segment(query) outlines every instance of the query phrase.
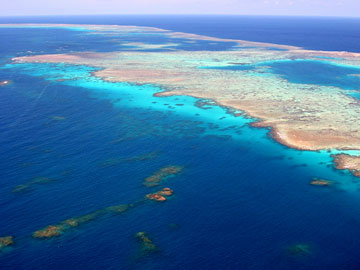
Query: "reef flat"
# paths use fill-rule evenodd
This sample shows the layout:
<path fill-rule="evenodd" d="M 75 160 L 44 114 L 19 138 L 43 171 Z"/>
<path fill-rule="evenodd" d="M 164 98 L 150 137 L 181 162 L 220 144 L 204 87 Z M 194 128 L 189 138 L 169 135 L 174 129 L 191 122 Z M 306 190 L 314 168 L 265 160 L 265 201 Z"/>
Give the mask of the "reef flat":
<path fill-rule="evenodd" d="M 358 156 L 353 156 L 346 154 L 339 154 L 333 156 L 334 158 L 335 165 L 337 169 L 346 170 L 348 170 L 355 175 L 355 176 L 360 177 L 360 157 Z"/>
<path fill-rule="evenodd" d="M 356 53 L 306 50 L 298 47 L 238 40 L 224 39 L 170 31 L 151 27 L 75 25 L 2 25 L 6 27 L 57 27 L 76 28 L 88 30 L 90 34 L 99 34 L 112 36 L 134 34 L 155 34 L 169 39 L 166 47 L 145 43 L 125 43 L 134 49 L 102 53 L 88 52 L 61 54 L 36 55 L 13 58 L 14 63 L 61 63 L 91 66 L 101 68 L 91 74 L 109 82 L 127 82 L 139 84 L 153 84 L 161 86 L 163 90 L 155 95 L 159 96 L 186 95 L 204 99 L 211 99 L 219 105 L 243 111 L 257 120 L 252 126 L 272 128 L 270 133 L 275 140 L 290 147 L 302 150 L 321 150 L 326 149 L 351 150 L 360 150 L 360 120 L 358 116 L 360 112 L 360 101 L 351 95 L 352 91 L 360 91 L 360 54 Z M 335 82 L 323 83 L 306 79 L 309 74 L 303 74 L 304 81 L 300 81 L 291 74 L 278 73 L 275 64 L 290 64 L 296 74 L 301 72 L 305 60 L 310 65 L 316 63 L 308 73 L 324 72 L 316 64 L 321 63 L 325 68 L 340 70 L 351 70 L 351 74 L 344 72 L 343 77 L 349 80 L 350 86 L 339 84 Z M 186 42 L 201 42 L 232 43 L 228 49 L 214 51 L 210 50 L 188 51 L 182 50 L 180 45 Z M 352 163 L 351 171 L 359 170 L 358 163 Z M 339 169 L 346 167 L 337 165 Z"/>

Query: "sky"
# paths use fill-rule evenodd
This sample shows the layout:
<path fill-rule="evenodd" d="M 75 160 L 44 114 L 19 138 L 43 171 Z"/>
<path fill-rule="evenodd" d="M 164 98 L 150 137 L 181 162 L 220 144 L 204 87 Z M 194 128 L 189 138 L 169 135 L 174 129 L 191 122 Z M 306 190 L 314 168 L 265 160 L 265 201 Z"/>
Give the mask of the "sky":
<path fill-rule="evenodd" d="M 301 15 L 314 16 L 331 16 L 360 17 L 360 0 L 1 0 L 0 16 L 25 15 L 58 15 L 103 14 L 228 14 L 251 15 L 280 15 L 297 16 Z"/>

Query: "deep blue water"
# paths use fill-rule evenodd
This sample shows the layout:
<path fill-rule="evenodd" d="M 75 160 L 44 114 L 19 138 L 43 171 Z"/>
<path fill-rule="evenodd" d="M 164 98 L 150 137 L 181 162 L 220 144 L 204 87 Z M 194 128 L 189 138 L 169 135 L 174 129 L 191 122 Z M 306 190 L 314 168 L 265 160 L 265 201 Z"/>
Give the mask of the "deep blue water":
<path fill-rule="evenodd" d="M 135 46 L 129 46 L 124 43 L 137 42 L 143 42 L 145 39 L 148 44 L 175 43 L 179 44 L 176 48 L 180 50 L 189 50 L 193 51 L 200 50 L 227 50 L 237 43 L 231 42 L 219 42 L 200 40 L 193 43 L 188 43 L 183 39 L 166 37 L 162 35 L 152 34 L 133 35 L 131 34 L 127 35 L 125 34 L 113 36 L 102 35 L 100 39 L 98 35 L 87 34 L 83 31 L 71 31 L 63 29 L 37 28 L 30 28 L 26 31 L 18 28 L 1 28 L 2 40 L 2 52 L 14 56 L 20 56 L 26 54 L 35 54 L 62 53 L 84 51 L 108 52 L 120 50 L 130 50 Z M 165 51 L 169 49 L 148 49 L 145 51 Z M 26 43 L 26 48 L 22 43 Z M 18 42 L 13 42 L 14 39 Z M 6 59 L 0 59 L 3 61 Z"/>
<path fill-rule="evenodd" d="M 271 72 L 279 75 L 293 83 L 322 85 L 327 86 L 333 86 L 348 90 L 360 90 L 360 68 L 342 65 L 338 65 L 323 61 L 305 60 L 288 60 L 284 61 L 265 62 L 265 65 L 271 67 Z"/>
<path fill-rule="evenodd" d="M 108 15 L 106 16 L 56 16 L 48 17 L 44 16 L 34 17 L 0 17 L 0 23 L 26 23 L 30 22 L 39 23 L 112 24 L 146 26 L 150 26 L 177 31 L 206 35 L 224 38 L 239 39 L 280 44 L 285 44 L 303 47 L 307 49 L 360 52 L 360 18 L 305 17 L 257 16 L 239 16 L 183 15 L 142 15 L 138 16 L 132 15 Z"/>
<path fill-rule="evenodd" d="M 225 109 L 211 104 L 205 110 L 195 106 L 198 100 L 190 97 L 155 98 L 151 95 L 160 89 L 155 86 L 104 83 L 89 76 L 93 68 L 79 66 L 38 64 L 8 65 L 11 57 L 22 54 L 65 52 L 81 50 L 106 51 L 120 48 L 101 36 L 86 37 L 79 32 L 49 29 L 44 31 L 39 29 L 0 29 L 0 36 L 5 38 L 0 44 L 1 64 L 0 79 L 12 80 L 11 84 L 0 88 L 0 168 L 1 174 L 0 197 L 0 235 L 14 235 L 15 245 L 0 252 L 0 269 L 270 269 L 358 269 L 360 262 L 358 255 L 360 244 L 359 181 L 348 173 L 333 170 L 329 153 L 297 151 L 281 146 L 269 138 L 266 129 L 251 128 L 248 124 L 253 120 L 234 116 Z M 41 240 L 32 238 L 33 232 L 51 224 L 56 224 L 68 218 L 79 216 L 113 205 L 137 202 L 150 192 L 157 191 L 141 185 L 144 179 L 160 168 L 169 164 L 186 166 L 183 173 L 166 181 L 160 186 L 173 188 L 176 194 L 165 203 L 145 202 L 121 215 L 105 215 L 68 231 L 54 239 Z M 146 231 L 159 249 L 156 254 L 139 254 L 140 244 L 133 235 L 140 231 Z M 32 184 L 26 193 L 12 193 L 14 187 L 31 182 L 34 177 L 49 177 L 55 181 L 44 184 Z M 310 187 L 309 181 L 314 177 L 336 180 L 336 186 L 329 188 Z M 310 245 L 310 254 L 290 255 L 286 248 L 296 244 Z M 141 161 L 129 161 L 123 160 L 154 151 L 158 153 L 155 158 Z M 110 166 L 101 166 L 110 160 L 120 161 Z M 70 80 L 62 82 L 56 80 L 65 76 Z M 196 43 L 195 50 L 202 46 Z"/>

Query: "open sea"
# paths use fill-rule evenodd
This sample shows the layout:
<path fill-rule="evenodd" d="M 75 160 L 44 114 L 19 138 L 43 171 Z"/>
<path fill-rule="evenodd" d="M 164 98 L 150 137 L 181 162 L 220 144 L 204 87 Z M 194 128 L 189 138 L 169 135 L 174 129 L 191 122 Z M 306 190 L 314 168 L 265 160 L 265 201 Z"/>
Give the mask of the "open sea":
<path fill-rule="evenodd" d="M 158 86 L 105 82 L 90 76 L 96 68 L 61 64 L 11 64 L 11 58 L 24 55 L 91 51 L 106 52 L 125 49 L 117 43 L 109 42 L 113 38 L 70 29 L 0 28 L 0 81 L 8 79 L 11 83 L 0 88 L 0 236 L 14 235 L 14 245 L 0 250 L 0 269 L 147 269 L 265 269 L 269 270 L 292 269 L 320 270 L 360 269 L 360 180 L 347 172 L 334 170 L 329 151 L 314 152 L 293 150 L 279 144 L 268 136 L 269 129 L 252 128 L 249 124 L 256 120 L 245 117 L 236 117 L 233 112 L 210 101 L 183 96 L 154 98 L 153 94 L 161 90 Z M 360 19 L 333 18 L 222 16 L 61 16 L 55 17 L 1 17 L 0 23 L 58 23 L 113 24 L 151 26 L 177 31 L 220 37 L 294 45 L 310 49 L 360 52 Z M 329 66 L 324 58 L 318 61 L 280 62 L 268 63 L 274 72 L 293 82 L 336 86 L 349 91 L 360 88 L 360 78 L 347 76 L 360 71 L 350 67 Z M 78 216 L 79 226 L 68 226 L 60 236 L 49 239 L 38 239 L 31 236 L 36 231 Z M 142 185 L 146 178 L 168 165 L 183 166 L 182 172 L 166 178 L 156 188 Z M 145 195 L 165 187 L 173 189 L 175 194 L 162 203 L 144 200 Z M 204 49 L 225 50 L 226 44 L 211 44 L 204 41 L 192 44 L 186 43 L 180 48 L 188 51 Z M 318 187 L 308 184 L 314 177 L 335 181 L 332 187 Z M 143 241 L 134 236 L 145 231 L 155 248 L 150 250 Z M 123 212 L 110 211 L 110 207 L 126 204 L 128 208 Z M 150 40 L 157 42 L 170 41 L 140 36 L 131 41 Z"/>

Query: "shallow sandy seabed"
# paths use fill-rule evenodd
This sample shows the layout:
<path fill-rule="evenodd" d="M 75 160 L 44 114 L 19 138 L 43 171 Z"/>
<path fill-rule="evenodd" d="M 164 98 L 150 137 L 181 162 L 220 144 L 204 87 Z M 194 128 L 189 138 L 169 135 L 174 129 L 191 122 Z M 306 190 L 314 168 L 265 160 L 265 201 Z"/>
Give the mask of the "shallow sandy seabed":
<path fill-rule="evenodd" d="M 267 66 L 255 66 L 255 69 L 238 71 L 199 68 L 199 67 L 226 66 L 231 64 L 244 65 L 253 65 L 267 61 L 294 59 L 320 60 L 319 58 L 338 65 L 348 65 L 360 67 L 360 53 L 303 50 L 297 47 L 291 46 L 215 38 L 190 34 L 173 32 L 155 28 L 130 26 L 56 25 L 56 27 L 78 27 L 101 33 L 105 31 L 121 34 L 127 32 L 160 33 L 169 37 L 192 40 L 203 40 L 221 42 L 234 42 L 232 49 L 227 51 L 180 51 L 154 52 L 116 52 L 104 53 L 84 52 L 72 54 L 64 54 L 42 55 L 19 57 L 12 59 L 17 63 L 29 62 L 38 63 L 66 63 L 93 66 L 103 68 L 92 75 L 113 82 L 128 82 L 142 84 L 157 84 L 165 91 L 155 94 L 159 96 L 186 95 L 207 99 L 211 99 L 220 105 L 242 111 L 259 120 L 252 124 L 257 127 L 271 127 L 271 135 L 279 142 L 290 147 L 302 150 L 313 150 L 334 149 L 347 150 L 352 149 L 360 151 L 360 101 L 346 94 L 346 90 L 335 87 L 306 84 L 294 84 L 276 75 L 269 73 Z M 360 162 L 349 162 L 349 158 L 340 157 L 336 160 L 342 160 L 338 169 L 346 168 L 354 172 L 360 170 Z M 286 50 L 274 50 L 270 48 L 284 49 Z M 141 47 L 143 43 L 136 43 Z"/>

